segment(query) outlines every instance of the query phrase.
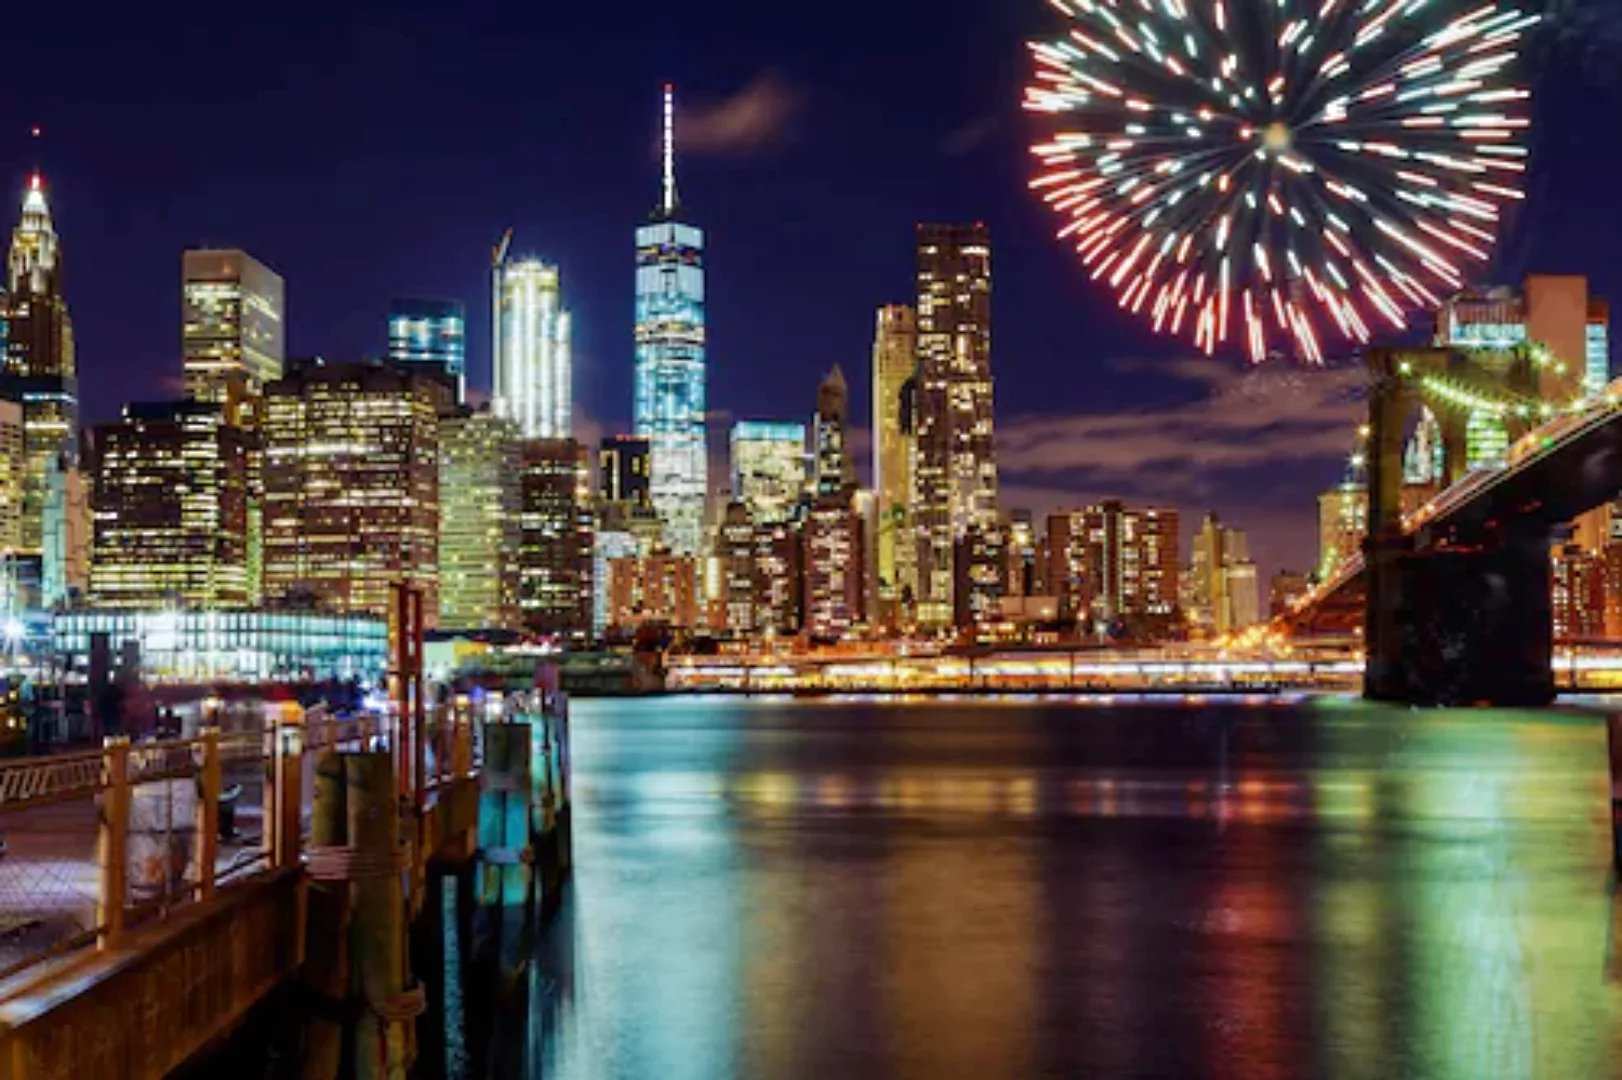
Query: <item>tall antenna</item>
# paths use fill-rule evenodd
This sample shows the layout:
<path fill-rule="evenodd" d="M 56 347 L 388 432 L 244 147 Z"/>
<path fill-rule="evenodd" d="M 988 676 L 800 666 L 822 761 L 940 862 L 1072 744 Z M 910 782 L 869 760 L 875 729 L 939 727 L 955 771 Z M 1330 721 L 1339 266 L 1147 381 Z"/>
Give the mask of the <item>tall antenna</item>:
<path fill-rule="evenodd" d="M 674 174 L 673 85 L 666 82 L 663 92 L 663 174 L 662 207 L 664 214 L 668 216 L 673 214 L 676 206 L 675 178 Z"/>

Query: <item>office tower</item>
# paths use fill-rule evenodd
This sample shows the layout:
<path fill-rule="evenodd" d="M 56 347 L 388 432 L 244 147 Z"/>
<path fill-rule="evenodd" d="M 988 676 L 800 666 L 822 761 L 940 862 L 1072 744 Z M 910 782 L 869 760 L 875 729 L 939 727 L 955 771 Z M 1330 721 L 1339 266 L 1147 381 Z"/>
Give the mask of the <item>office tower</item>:
<path fill-rule="evenodd" d="M 953 576 L 951 625 L 959 629 L 969 629 L 997 619 L 1006 593 L 1007 533 L 1002 522 L 987 524 L 972 522 L 956 535 L 953 542 Z"/>
<path fill-rule="evenodd" d="M 572 436 L 572 375 L 570 315 L 562 303 L 559 267 L 533 258 L 511 259 L 508 254 L 509 233 L 497 250 L 493 268 L 493 401 L 496 415 L 516 421 L 524 439 L 566 439 Z"/>
<path fill-rule="evenodd" d="M 1268 611 L 1271 618 L 1285 615 L 1292 611 L 1295 604 L 1306 596 L 1310 590 L 1310 582 L 1307 575 L 1293 571 L 1283 570 L 1274 574 L 1269 583 L 1269 598 Z"/>
<path fill-rule="evenodd" d="M 730 437 L 731 479 L 733 497 L 744 504 L 755 523 L 760 525 L 790 521 L 807 486 L 806 429 L 801 423 L 741 421 L 734 424 Z"/>
<path fill-rule="evenodd" d="M 661 551 L 652 554 L 609 559 L 608 619 L 611 632 L 630 633 L 644 627 L 658 627 L 679 630 L 699 627 L 702 605 L 698 560 L 691 556 Z"/>
<path fill-rule="evenodd" d="M 393 363 L 411 365 L 421 364 L 456 384 L 458 403 L 466 397 L 466 325 L 464 307 L 459 301 L 414 299 L 396 299 L 391 306 L 388 324 L 388 358 Z"/>
<path fill-rule="evenodd" d="M 812 494 L 816 496 L 837 495 L 854 486 L 854 466 L 847 448 L 846 425 L 848 410 L 848 385 L 839 366 L 835 364 L 819 387 L 817 409 L 813 417 L 812 476 Z"/>
<path fill-rule="evenodd" d="M 1218 635 L 1253 625 L 1260 620 L 1259 582 L 1255 565 L 1249 558 L 1247 536 L 1243 531 L 1222 526 L 1215 512 L 1206 515 L 1194 539 L 1191 570 L 1194 579 L 1191 592 L 1193 608 L 1188 614 L 1192 625 Z"/>
<path fill-rule="evenodd" d="M 18 224 L 14 227 L 9 255 L 5 315 L 6 328 L 4 374 L 21 377 L 72 377 L 76 371 L 72 325 L 62 290 L 62 260 L 60 246 L 48 205 L 43 177 L 37 171 L 29 179 Z"/>
<path fill-rule="evenodd" d="M 244 430 L 226 422 L 222 404 L 189 400 L 179 402 L 127 405 L 120 421 L 98 426 L 93 440 L 92 483 L 93 532 L 90 591 L 91 604 L 103 608 L 241 608 L 247 604 L 247 451 Z"/>
<path fill-rule="evenodd" d="M 673 90 L 665 86 L 663 105 L 663 178 L 661 200 L 649 221 L 636 230 L 635 332 L 636 350 L 634 432 L 651 440 L 652 501 L 665 527 L 666 542 L 678 553 L 696 553 L 700 547 L 707 494 L 705 304 L 702 230 L 682 220 L 674 179 Z"/>
<path fill-rule="evenodd" d="M 754 617 L 756 633 L 766 637 L 796 635 L 802 626 L 804 607 L 803 598 L 805 553 L 801 528 L 798 523 L 780 522 L 756 526 L 755 537 L 756 576 Z"/>
<path fill-rule="evenodd" d="M 832 641 L 844 638 L 863 620 L 864 612 L 861 519 L 849 495 L 832 494 L 818 496 L 812 503 L 804 525 L 804 582 L 805 628 L 813 638 Z"/>
<path fill-rule="evenodd" d="M 53 610 L 74 605 L 89 589 L 93 525 L 93 516 L 84 471 L 59 455 L 50 461 L 47 473 L 47 492 L 44 520 L 43 552 L 41 558 L 42 607 Z M 251 601 L 253 565 L 249 565 Z"/>
<path fill-rule="evenodd" d="M 1029 509 L 1014 509 L 1009 514 L 1004 526 L 1007 535 L 1004 596 L 1021 598 L 1040 594 L 1042 580 L 1037 538 L 1033 514 Z"/>
<path fill-rule="evenodd" d="M 638 539 L 629 532 L 597 528 L 593 534 L 592 579 L 594 585 L 592 599 L 592 636 L 599 640 L 607 635 L 611 623 L 610 600 L 610 565 L 614 560 L 633 559 L 639 552 Z"/>
<path fill-rule="evenodd" d="M 1127 617 L 1169 618 L 1178 604 L 1180 575 L 1178 570 L 1179 514 L 1171 508 L 1126 506 L 1121 500 L 1105 500 L 1097 504 L 1049 518 L 1048 588 L 1075 618 L 1089 617 L 1101 625 Z"/>
<path fill-rule="evenodd" d="M 523 625 L 531 632 L 580 642 L 588 637 L 592 622 L 592 522 L 586 449 L 573 439 L 525 439 L 521 448 L 521 472 L 518 601 Z"/>
<path fill-rule="evenodd" d="M 26 479 L 25 433 L 22 406 L 16 403 L 0 400 L 0 553 L 16 553 L 22 549 L 24 491 Z"/>
<path fill-rule="evenodd" d="M 757 578 L 755 550 L 757 529 L 745 504 L 734 499 L 726 508 L 718 534 L 714 556 L 718 563 L 720 577 L 717 601 L 721 610 L 721 624 L 731 636 L 748 639 L 756 629 Z"/>
<path fill-rule="evenodd" d="M 465 409 L 440 419 L 439 458 L 440 515 L 439 530 L 440 626 L 449 629 L 518 629 L 519 623 L 517 588 L 521 506 L 520 443 L 516 422 L 497 416 L 487 408 L 476 411 Z"/>
<path fill-rule="evenodd" d="M 9 251 L 7 292 L 0 306 L 0 320 L 5 326 L 4 372 L 0 374 L 0 398 L 22 406 L 25 468 L 18 554 L 41 558 L 49 530 L 50 476 L 52 469 L 77 470 L 79 450 L 79 404 L 73 329 L 62 288 L 63 254 L 50 212 L 43 179 L 37 172 L 30 177 Z"/>
<path fill-rule="evenodd" d="M 1608 303 L 1590 294 L 1586 277 L 1567 275 L 1529 275 L 1518 292 L 1507 287 L 1462 292 L 1444 301 L 1437 313 L 1436 343 L 1442 345 L 1472 348 L 1489 363 L 1495 354 L 1506 368 L 1516 347 L 1532 343 L 1547 350 L 1548 361 L 1538 371 L 1538 394 L 1545 400 L 1561 407 L 1580 397 L 1598 395 L 1609 381 L 1608 330 Z M 1502 419 L 1475 411 L 1467 420 L 1467 458 L 1470 466 L 1501 461 L 1509 443 Z"/>
<path fill-rule="evenodd" d="M 439 415 L 450 410 L 450 391 L 440 379 L 376 363 L 337 363 L 308 360 L 291 363 L 282 377 L 267 384 L 264 393 L 263 454 L 264 513 L 263 596 L 267 607 L 387 616 L 393 582 L 404 579 L 425 589 L 425 622 L 437 624 L 439 577 Z"/>
<path fill-rule="evenodd" d="M 185 391 L 190 398 L 227 404 L 226 421 L 253 426 L 252 417 L 265 384 L 282 376 L 285 352 L 284 284 L 280 276 L 244 251 L 202 249 L 183 252 L 182 342 Z"/>
<path fill-rule="evenodd" d="M 651 508 L 649 441 L 645 438 L 620 434 L 607 436 L 601 440 L 598 453 L 598 499 L 603 502 L 621 504 L 638 509 Z"/>
<path fill-rule="evenodd" d="M 988 228 L 980 225 L 919 225 L 917 229 L 917 340 L 918 374 L 912 485 L 913 528 L 917 539 L 918 622 L 925 627 L 942 628 L 953 618 L 954 556 L 958 540 L 973 526 L 989 531 L 997 526 L 997 474 L 994 454 L 991 363 L 991 254 Z"/>
<path fill-rule="evenodd" d="M 1334 576 L 1344 562 L 1360 552 L 1367 529 L 1368 500 L 1365 485 L 1358 483 L 1346 482 L 1318 495 L 1319 545 L 1318 579 L 1325 580 Z"/>
<path fill-rule="evenodd" d="M 912 425 L 910 398 L 904 391 L 917 369 L 917 322 L 914 309 L 907 305 L 886 305 L 877 311 L 872 366 L 873 487 L 877 505 L 875 531 L 875 574 L 882 620 L 892 628 L 899 625 L 902 592 L 916 593 L 916 546 L 910 525 Z"/>

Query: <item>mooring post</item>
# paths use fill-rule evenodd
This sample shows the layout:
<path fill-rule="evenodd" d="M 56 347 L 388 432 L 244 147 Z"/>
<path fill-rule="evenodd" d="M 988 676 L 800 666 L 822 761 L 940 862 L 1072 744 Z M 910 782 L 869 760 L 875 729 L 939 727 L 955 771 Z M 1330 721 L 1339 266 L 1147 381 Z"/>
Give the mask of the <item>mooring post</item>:
<path fill-rule="evenodd" d="M 219 743 L 219 728 L 210 726 L 203 729 L 199 735 L 201 754 L 197 779 L 197 796 L 194 806 L 194 858 L 199 899 L 209 899 L 215 892 L 219 825 L 219 804 L 222 788 L 222 776 Z"/>
<path fill-rule="evenodd" d="M 390 754 L 384 752 L 348 755 L 345 759 L 347 834 L 357 865 L 353 886 L 353 980 L 363 1000 L 352 1051 L 354 1074 L 359 1080 L 404 1080 L 409 1064 L 407 1027 L 420 1008 L 413 1011 L 407 989 L 405 917 L 401 878 L 399 794 Z"/>
<path fill-rule="evenodd" d="M 128 838 L 131 804 L 131 791 L 128 777 L 130 746 L 128 738 L 123 736 L 104 737 L 106 785 L 101 798 L 98 845 L 101 884 L 97 910 L 98 947 L 105 949 L 115 945 L 123 930 L 128 870 Z"/>
<path fill-rule="evenodd" d="M 301 836 L 303 775 L 302 770 L 303 731 L 301 726 L 279 723 L 276 730 L 277 742 L 275 750 L 275 837 L 274 862 L 277 867 L 287 868 L 299 865 Z"/>
<path fill-rule="evenodd" d="M 317 1002 L 307 1013 L 303 1077 L 307 1080 L 334 1080 L 341 1074 L 345 1009 L 349 994 L 349 938 L 350 890 L 347 881 L 315 872 L 324 869 L 324 853 L 345 848 L 347 834 L 345 761 L 334 740 L 316 756 L 311 836 L 312 883 L 307 894 L 307 941 L 303 977 Z"/>
<path fill-rule="evenodd" d="M 488 723 L 483 728 L 484 752 L 479 815 L 479 906 L 489 912 L 487 922 L 499 937 L 502 968 L 512 970 L 518 962 L 518 946 L 534 895 L 534 851 L 531 829 L 532 726 L 527 723 Z"/>

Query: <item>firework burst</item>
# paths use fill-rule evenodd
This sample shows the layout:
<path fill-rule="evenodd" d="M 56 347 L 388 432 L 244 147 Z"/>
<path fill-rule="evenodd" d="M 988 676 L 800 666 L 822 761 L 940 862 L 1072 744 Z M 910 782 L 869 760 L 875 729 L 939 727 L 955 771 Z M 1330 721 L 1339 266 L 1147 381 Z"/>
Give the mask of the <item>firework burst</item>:
<path fill-rule="evenodd" d="M 1041 170 L 1031 185 L 1065 221 L 1057 235 L 1073 246 L 1092 277 L 1117 290 L 1121 306 L 1151 319 L 1157 331 L 1189 335 L 1206 353 L 1237 343 L 1257 362 L 1281 343 L 1300 358 L 1322 363 L 1326 335 L 1364 343 L 1379 322 L 1405 328 L 1407 312 L 1439 304 L 1438 294 L 1464 286 L 1464 264 L 1488 260 L 1503 205 L 1521 197 L 1528 92 L 1509 81 L 1522 36 L 1539 18 L 1494 0 L 1460 6 L 1447 0 L 1049 0 L 1068 20 L 1062 37 L 1030 44 L 1036 69 L 1024 103 L 1048 128 L 1033 149 Z"/>

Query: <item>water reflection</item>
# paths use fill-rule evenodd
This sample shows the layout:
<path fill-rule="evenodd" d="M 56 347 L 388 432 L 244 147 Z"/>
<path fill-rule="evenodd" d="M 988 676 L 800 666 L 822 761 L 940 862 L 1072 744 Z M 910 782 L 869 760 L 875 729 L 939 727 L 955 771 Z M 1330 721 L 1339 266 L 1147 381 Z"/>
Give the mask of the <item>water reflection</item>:
<path fill-rule="evenodd" d="M 1072 706 L 1068 703 L 691 700 L 582 703 L 576 722 L 576 873 L 573 890 L 511 1000 L 489 1075 L 544 1077 L 1113 1076 L 1322 1077 L 1594 1077 L 1622 1072 L 1618 989 L 1605 979 L 1613 923 L 1603 729 L 1584 717 L 1390 712 L 1344 703 Z"/>

